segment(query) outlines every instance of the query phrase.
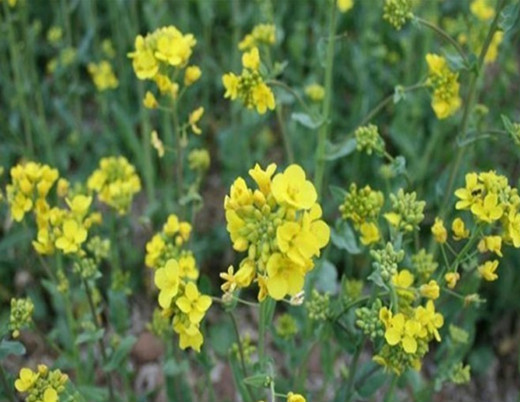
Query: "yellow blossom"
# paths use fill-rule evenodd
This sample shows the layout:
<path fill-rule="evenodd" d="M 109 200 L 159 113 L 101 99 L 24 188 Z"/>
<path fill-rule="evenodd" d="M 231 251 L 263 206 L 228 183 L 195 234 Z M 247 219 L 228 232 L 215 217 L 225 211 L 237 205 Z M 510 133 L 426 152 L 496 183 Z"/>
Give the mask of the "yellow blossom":
<path fill-rule="evenodd" d="M 453 238 L 457 241 L 463 239 L 468 238 L 470 233 L 468 229 L 466 229 L 464 221 L 460 218 L 456 218 L 452 223 Z"/>
<path fill-rule="evenodd" d="M 498 267 L 499 262 L 498 260 L 494 260 L 492 261 L 487 261 L 483 264 L 478 267 L 478 271 L 483 279 L 487 281 L 492 281 L 496 280 L 499 276 L 495 273 Z"/>
<path fill-rule="evenodd" d="M 422 296 L 432 300 L 436 300 L 439 296 L 440 292 L 440 290 L 439 286 L 435 280 L 430 280 L 427 284 L 423 284 L 420 288 L 420 292 Z"/>
<path fill-rule="evenodd" d="M 199 107 L 189 114 L 189 124 L 192 130 L 195 134 L 199 135 L 203 132 L 202 131 L 197 125 L 197 124 L 202 117 L 204 113 L 204 109 L 203 107 Z"/>
<path fill-rule="evenodd" d="M 376 243 L 380 240 L 380 233 L 378 227 L 375 223 L 371 222 L 365 222 L 361 224 L 360 229 L 361 236 L 360 240 L 363 245 L 368 245 Z"/>
<path fill-rule="evenodd" d="M 178 294 L 180 279 L 178 262 L 170 258 L 162 268 L 156 270 L 154 280 L 155 284 L 160 291 L 158 300 L 160 306 L 164 309 L 170 308 L 173 298 Z"/>
<path fill-rule="evenodd" d="M 191 323 L 196 324 L 200 322 L 211 305 L 212 301 L 209 296 L 200 294 L 196 286 L 193 282 L 189 282 L 184 289 L 184 295 L 180 297 L 176 300 L 176 304 L 183 313 L 187 314 Z"/>
<path fill-rule="evenodd" d="M 471 206 L 471 212 L 480 220 L 489 223 L 491 223 L 501 218 L 504 212 L 503 208 L 499 203 L 497 194 L 490 193 L 485 196 L 484 200 L 480 203 L 476 203 Z"/>
<path fill-rule="evenodd" d="M 411 319 L 406 319 L 402 313 L 399 313 L 389 318 L 385 333 L 385 338 L 388 344 L 392 346 L 400 344 L 405 352 L 411 354 L 415 353 L 417 349 L 417 343 L 416 339 L 418 336 L 421 329 L 421 325 L 418 321 Z"/>
<path fill-rule="evenodd" d="M 420 306 L 415 310 L 415 318 L 421 325 L 424 330 L 423 334 L 431 334 L 440 343 L 441 339 L 438 329 L 442 327 L 444 323 L 444 318 L 441 314 L 436 312 L 434 304 L 432 300 L 427 300 L 426 307 Z"/>
<path fill-rule="evenodd" d="M 160 105 L 159 104 L 156 98 L 152 92 L 148 91 L 147 91 L 143 100 L 143 104 L 146 108 L 150 109 L 154 109 L 158 107 Z"/>
<path fill-rule="evenodd" d="M 499 46 L 502 42 L 504 36 L 504 32 L 502 31 L 496 31 L 493 36 L 487 52 L 483 61 L 487 64 L 495 62 L 498 56 L 498 48 Z"/>
<path fill-rule="evenodd" d="M 232 73 L 227 73 L 229 74 L 225 74 L 222 78 L 222 82 L 226 90 L 226 91 L 224 95 L 225 98 L 231 98 L 229 99 L 234 100 L 236 99 L 238 95 L 239 77 Z"/>
<path fill-rule="evenodd" d="M 354 5 L 354 0 L 337 0 L 337 6 L 340 12 L 344 13 L 350 10 Z"/>
<path fill-rule="evenodd" d="M 22 368 L 19 373 L 19 378 L 15 382 L 15 388 L 20 392 L 25 392 L 31 389 L 38 378 L 38 374 L 27 368 Z"/>
<path fill-rule="evenodd" d="M 475 173 L 468 173 L 465 177 L 465 181 L 466 185 L 464 188 L 460 188 L 455 191 L 455 196 L 460 199 L 456 204 L 456 209 L 469 209 L 476 203 L 480 201 L 480 197 L 485 187 L 478 181 L 478 175 Z"/>
<path fill-rule="evenodd" d="M 97 89 L 101 92 L 106 90 L 111 89 L 117 88 L 119 83 L 117 78 L 114 73 L 111 65 L 108 61 L 104 60 L 99 63 L 88 63 L 88 70 L 92 78 Z"/>
<path fill-rule="evenodd" d="M 501 251 L 502 243 L 502 237 L 498 236 L 484 236 L 480 241 L 478 245 L 478 250 L 482 253 L 488 252 L 492 252 L 500 257 L 504 256 Z"/>
<path fill-rule="evenodd" d="M 436 242 L 442 244 L 446 243 L 447 239 L 447 231 L 444 225 L 443 220 L 439 218 L 435 218 L 435 222 L 431 229 L 431 231 L 434 236 Z"/>
<path fill-rule="evenodd" d="M 308 209 L 317 201 L 317 194 L 313 184 L 308 180 L 306 180 L 305 172 L 303 170 L 299 165 L 294 164 L 287 167 L 284 172 L 276 175 L 273 179 L 271 186 L 272 192 L 275 198 L 279 203 L 283 203 L 295 208 L 299 208 Z"/>
<path fill-rule="evenodd" d="M 184 85 L 189 86 L 198 81 L 202 74 L 201 69 L 197 66 L 188 66 L 185 71 L 184 80 Z"/>
<path fill-rule="evenodd" d="M 81 245 L 87 238 L 87 230 L 75 221 L 75 220 L 69 219 L 63 223 L 62 230 L 63 230 L 62 235 L 57 238 L 55 243 L 57 248 L 62 250 L 65 254 L 74 253 L 78 252 Z"/>
<path fill-rule="evenodd" d="M 164 157 L 165 151 L 164 145 L 163 143 L 159 137 L 157 131 L 153 130 L 151 133 L 150 137 L 150 141 L 152 146 L 156 150 L 159 157 L 160 158 Z"/>
<path fill-rule="evenodd" d="M 306 401 L 305 397 L 300 394 L 296 394 L 292 392 L 289 392 L 287 395 L 287 402 L 306 402 Z"/>
<path fill-rule="evenodd" d="M 252 92 L 252 98 L 257 110 L 258 114 L 263 114 L 268 110 L 266 109 L 273 110 L 276 107 L 274 95 L 272 91 L 269 86 L 268 86 L 263 82 L 253 87 Z"/>
<path fill-rule="evenodd" d="M 242 56 L 242 63 L 244 67 L 254 71 L 258 70 L 260 66 L 260 56 L 259 51 L 257 47 L 253 47 L 249 52 L 245 52 Z"/>
<path fill-rule="evenodd" d="M 472 14 L 476 16 L 479 20 L 484 21 L 490 20 L 495 14 L 494 7 L 490 4 L 490 0 L 473 0 L 470 6 L 470 10 Z"/>
<path fill-rule="evenodd" d="M 446 282 L 448 288 L 451 289 L 455 288 L 455 287 L 457 283 L 460 278 L 460 274 L 456 272 L 450 272 L 445 274 L 444 278 Z"/>
<path fill-rule="evenodd" d="M 292 296 L 303 290 L 304 278 L 304 272 L 301 266 L 298 265 L 288 259 L 283 258 L 282 254 L 275 253 L 268 259 L 267 268 L 268 278 L 266 282 L 267 290 L 271 297 L 276 300 L 280 300 L 288 294 Z"/>

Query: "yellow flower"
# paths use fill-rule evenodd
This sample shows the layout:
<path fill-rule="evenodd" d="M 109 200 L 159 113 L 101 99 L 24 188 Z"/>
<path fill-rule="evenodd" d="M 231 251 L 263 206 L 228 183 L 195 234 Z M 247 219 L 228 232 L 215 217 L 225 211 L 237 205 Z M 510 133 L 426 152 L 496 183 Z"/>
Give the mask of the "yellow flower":
<path fill-rule="evenodd" d="M 472 205 L 480 201 L 481 197 L 484 187 L 478 180 L 478 175 L 475 173 L 468 173 L 465 177 L 465 182 L 466 184 L 465 188 L 460 188 L 455 191 L 455 196 L 460 199 L 456 204 L 456 209 L 470 209 Z"/>
<path fill-rule="evenodd" d="M 147 91 L 143 100 L 143 104 L 146 108 L 150 109 L 154 109 L 158 107 L 160 105 L 159 104 L 156 98 L 151 91 Z"/>
<path fill-rule="evenodd" d="M 221 290 L 224 292 L 232 292 L 236 289 L 237 285 L 236 280 L 234 273 L 234 267 L 230 265 L 228 268 L 227 272 L 222 272 L 218 275 L 224 280 L 224 282 L 221 286 Z"/>
<path fill-rule="evenodd" d="M 447 231 L 444 225 L 443 220 L 437 217 L 436 219 L 435 217 L 435 222 L 431 229 L 432 234 L 434 235 L 435 241 L 441 244 L 442 244 L 446 243 L 447 239 Z"/>
<path fill-rule="evenodd" d="M 188 66 L 185 71 L 184 82 L 185 86 L 189 86 L 198 81 L 202 74 L 201 69 L 197 66 Z"/>
<path fill-rule="evenodd" d="M 375 223 L 371 222 L 364 222 L 360 227 L 361 236 L 360 240 L 363 245 L 369 245 L 378 242 L 380 239 L 380 233 L 378 227 Z"/>
<path fill-rule="evenodd" d="M 165 152 L 164 144 L 163 143 L 159 137 L 157 132 L 158 131 L 154 130 L 151 132 L 151 136 L 150 138 L 151 144 L 156 151 L 160 159 L 164 156 Z"/>
<path fill-rule="evenodd" d="M 489 251 L 494 253 L 500 257 L 504 256 L 501 251 L 502 243 L 502 238 L 499 236 L 486 236 L 481 239 L 478 245 L 478 250 L 482 253 Z"/>
<path fill-rule="evenodd" d="M 199 276 L 199 272 L 197 268 L 195 258 L 191 255 L 185 255 L 180 257 L 178 261 L 180 277 L 189 279 L 196 280 Z"/>
<path fill-rule="evenodd" d="M 257 47 L 253 47 L 249 52 L 245 52 L 242 56 L 242 63 L 244 68 L 247 68 L 251 70 L 256 71 L 259 69 L 260 65 L 260 58 L 259 51 Z"/>
<path fill-rule="evenodd" d="M 498 260 L 495 260 L 491 261 L 487 261 L 482 265 L 478 266 L 478 270 L 482 278 L 487 281 L 492 281 L 497 280 L 498 276 L 495 272 L 497 269 L 499 262 Z"/>
<path fill-rule="evenodd" d="M 88 70 L 92 78 L 97 89 L 101 92 L 106 90 L 111 89 L 117 88 L 119 83 L 117 78 L 114 73 L 111 65 L 109 62 L 104 60 L 97 64 L 93 63 L 88 63 Z"/>
<path fill-rule="evenodd" d="M 173 327 L 175 331 L 179 334 L 179 345 L 183 350 L 190 347 L 199 353 L 201 347 L 203 343 L 203 337 L 197 325 L 190 323 L 184 323 L 180 320 L 178 316 L 175 316 L 173 322 Z"/>
<path fill-rule="evenodd" d="M 133 63 L 133 67 L 136 74 L 137 78 L 141 80 L 150 79 L 154 77 L 159 70 L 159 65 L 158 61 L 155 57 L 153 51 L 147 44 L 142 36 L 138 35 L 135 40 L 135 51 L 127 55 L 132 59 Z"/>
<path fill-rule="evenodd" d="M 57 191 L 58 197 L 62 198 L 66 196 L 68 192 L 70 187 L 70 183 L 65 179 L 64 178 L 60 178 L 58 181 L 57 186 Z"/>
<path fill-rule="evenodd" d="M 414 277 L 409 270 L 404 269 L 395 274 L 392 278 L 392 283 L 396 288 L 397 294 L 401 297 L 407 299 L 413 300 L 414 296 L 413 291 L 409 289 L 412 285 L 414 281 Z M 380 315 L 381 317 L 381 310 Z"/>
<path fill-rule="evenodd" d="M 511 212 L 508 219 L 509 223 L 507 229 L 508 235 L 510 238 L 515 248 L 520 248 L 520 213 L 516 213 Z"/>
<path fill-rule="evenodd" d="M 187 314 L 191 323 L 196 324 L 200 322 L 211 305 L 212 301 L 209 296 L 200 294 L 196 286 L 193 282 L 189 282 L 186 286 L 184 291 L 184 295 L 177 299 L 176 304 L 183 313 Z"/>
<path fill-rule="evenodd" d="M 489 0 L 475 0 L 470 4 L 470 9 L 471 13 L 477 17 L 480 21 L 486 21 L 494 17 L 495 13 L 494 9 Z"/>
<path fill-rule="evenodd" d="M 453 289 L 456 285 L 458 281 L 460 278 L 460 274 L 456 272 L 450 272 L 445 274 L 444 278 L 446 282 L 448 288 Z"/>
<path fill-rule="evenodd" d="M 15 388 L 20 392 L 25 392 L 31 389 L 38 378 L 38 374 L 27 368 L 22 368 L 19 373 L 19 378 L 15 382 Z"/>
<path fill-rule="evenodd" d="M 276 169 L 276 164 L 272 163 L 264 171 L 259 164 L 255 164 L 254 168 L 249 170 L 249 174 L 257 184 L 260 190 L 263 194 L 267 196 L 271 191 L 271 178 L 274 173 Z"/>
<path fill-rule="evenodd" d="M 49 388 L 45 389 L 43 397 L 43 402 L 58 402 L 58 395 L 57 391 L 53 388 L 51 387 L 47 387 Z"/>
<path fill-rule="evenodd" d="M 337 6 L 340 12 L 344 13 L 350 10 L 354 5 L 354 0 L 337 0 Z"/>
<path fill-rule="evenodd" d="M 164 225 L 163 228 L 163 232 L 168 236 L 172 237 L 178 232 L 180 227 L 179 222 L 179 220 L 177 216 L 173 214 L 172 214 L 168 216 L 167 221 Z"/>
<path fill-rule="evenodd" d="M 420 288 L 420 292 L 422 296 L 432 300 L 434 300 L 438 298 L 440 293 L 440 289 L 439 286 L 435 280 L 430 280 L 427 284 L 423 284 Z"/>
<path fill-rule="evenodd" d="M 289 392 L 287 395 L 287 402 L 306 402 L 306 399 L 300 394 L 296 394 L 292 392 Z"/>
<path fill-rule="evenodd" d="M 263 114 L 268 110 L 274 110 L 275 106 L 276 106 L 275 101 L 274 95 L 269 86 L 268 86 L 263 82 L 253 87 L 252 92 L 252 96 L 253 102 L 256 107 L 258 113 Z"/>
<path fill-rule="evenodd" d="M 268 277 L 266 283 L 268 293 L 274 300 L 281 300 L 288 294 L 292 296 L 303 290 L 304 280 L 304 273 L 301 267 L 290 260 L 286 259 L 279 253 L 274 253 L 269 259 L 267 263 L 267 269 Z"/>
<path fill-rule="evenodd" d="M 83 218 L 87 213 L 89 208 L 92 202 L 92 197 L 83 195 L 75 195 L 72 200 L 66 198 L 66 202 L 74 216 L 79 218 Z"/>
<path fill-rule="evenodd" d="M 389 324 L 386 329 L 385 334 L 385 339 L 389 345 L 393 346 L 401 344 L 404 351 L 409 354 L 414 354 L 417 350 L 417 344 L 416 337 L 418 337 L 422 325 L 417 321 L 412 319 L 407 320 L 402 313 L 399 313 L 389 319 Z"/>
<path fill-rule="evenodd" d="M 308 209 L 314 205 L 317 199 L 317 194 L 313 184 L 306 179 L 305 173 L 299 165 L 293 164 L 285 169 L 284 173 L 277 174 L 273 179 L 271 186 L 272 193 L 277 202 L 299 209 Z"/>
<path fill-rule="evenodd" d="M 226 91 L 224 95 L 225 98 L 231 98 L 229 99 L 234 100 L 237 98 L 238 94 L 238 90 L 239 84 L 240 82 L 239 77 L 232 73 L 229 73 L 222 76 L 222 82 L 226 90 Z"/>
<path fill-rule="evenodd" d="M 325 90 L 323 86 L 315 83 L 316 84 L 311 84 L 305 87 L 305 92 L 306 96 L 310 99 L 315 102 L 319 102 L 323 100 L 325 95 Z"/>
<path fill-rule="evenodd" d="M 452 223 L 453 238 L 457 241 L 463 239 L 468 238 L 470 233 L 468 229 L 465 228 L 465 224 L 463 220 L 460 218 L 456 218 Z"/>
<path fill-rule="evenodd" d="M 192 34 L 182 34 L 175 26 L 169 26 L 158 29 L 152 34 L 155 40 L 156 49 L 154 55 L 158 60 L 175 67 L 181 67 L 186 65 L 192 53 L 192 49 L 196 44 L 196 40 Z"/>
<path fill-rule="evenodd" d="M 75 220 L 69 219 L 63 223 L 62 231 L 63 229 L 62 235 L 56 239 L 56 247 L 62 250 L 66 254 L 78 252 L 79 248 L 83 242 L 87 239 L 87 230 L 76 222 Z"/>
<path fill-rule="evenodd" d="M 192 130 L 195 134 L 199 135 L 203 132 L 201 130 L 197 125 L 197 124 L 202 117 L 204 113 L 204 107 L 200 107 L 196 109 L 189 115 L 189 126 L 190 124 Z"/>
<path fill-rule="evenodd" d="M 485 196 L 484 200 L 480 203 L 476 203 L 471 206 L 471 212 L 480 220 L 489 223 L 491 223 L 501 218 L 504 212 L 503 208 L 499 203 L 497 194 L 490 193 Z"/>
<path fill-rule="evenodd" d="M 160 306 L 164 309 L 170 309 L 173 298 L 178 294 L 180 279 L 178 262 L 173 259 L 169 259 L 163 267 L 156 270 L 154 280 L 155 284 L 160 291 L 158 300 Z"/>
<path fill-rule="evenodd" d="M 438 329 L 442 327 L 444 323 L 444 318 L 440 313 L 436 313 L 434 304 L 432 300 L 427 300 L 426 307 L 420 306 L 416 309 L 415 314 L 415 319 L 419 322 L 426 333 L 433 335 L 435 339 L 440 343 L 441 339 Z"/>

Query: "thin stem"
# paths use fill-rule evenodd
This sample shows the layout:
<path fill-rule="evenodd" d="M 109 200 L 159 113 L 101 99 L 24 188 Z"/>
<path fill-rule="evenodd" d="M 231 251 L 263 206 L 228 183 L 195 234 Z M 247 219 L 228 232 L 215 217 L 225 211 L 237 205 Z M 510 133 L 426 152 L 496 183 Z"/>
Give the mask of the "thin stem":
<path fill-rule="evenodd" d="M 395 390 L 397 383 L 399 377 L 396 375 L 394 375 L 392 379 L 392 381 L 388 390 L 385 396 L 384 401 L 385 402 L 392 402 Z"/>
<path fill-rule="evenodd" d="M 455 48 L 464 61 L 464 65 L 469 65 L 467 57 L 464 51 L 457 41 L 453 38 L 446 32 L 442 29 L 436 25 L 430 22 L 419 17 L 415 16 L 415 21 L 428 28 L 432 30 L 436 33 Z"/>
<path fill-rule="evenodd" d="M 498 25 L 498 21 L 500 13 L 505 4 L 505 0 L 499 0 L 496 7 L 496 14 L 488 32 L 486 39 L 479 55 L 477 65 L 474 71 L 469 84 L 469 88 L 465 102 L 463 114 L 459 131 L 460 135 L 460 139 L 463 140 L 466 136 L 469 123 L 469 118 L 477 94 L 477 81 L 479 76 L 487 53 L 493 37 Z M 442 204 L 440 216 L 445 217 L 448 203 L 451 198 L 451 194 L 453 190 L 454 183 L 458 173 L 466 148 L 467 147 L 460 147 L 455 158 L 455 162 L 452 166 L 443 202 Z"/>
<path fill-rule="evenodd" d="M 174 99 L 172 109 L 173 107 L 173 120 L 177 153 L 176 158 L 176 167 L 177 195 L 177 200 L 179 204 L 179 213 L 181 216 L 184 214 L 180 213 L 182 209 L 180 205 L 180 200 L 182 196 L 183 188 L 183 149 L 181 139 L 181 135 L 178 116 L 177 102 Z"/>
<path fill-rule="evenodd" d="M 293 96 L 294 96 L 297 101 L 307 114 L 315 118 L 314 112 L 311 109 L 297 92 L 288 85 L 281 81 L 275 80 L 269 80 L 266 82 L 268 85 L 280 87 Z"/>
<path fill-rule="evenodd" d="M 241 365 L 244 377 L 248 377 L 249 376 L 245 362 L 245 355 L 243 350 L 243 346 L 241 340 L 237 322 L 235 316 L 232 311 L 228 312 L 228 313 L 231 319 L 233 326 L 237 342 L 239 352 L 240 360 Z"/>
<path fill-rule="evenodd" d="M 351 363 L 350 364 L 349 376 L 348 381 L 345 401 L 348 402 L 352 401 L 354 382 L 359 361 L 359 359 L 365 343 L 365 336 L 363 336 L 360 343 L 357 345 L 356 350 Z"/>
<path fill-rule="evenodd" d="M 282 112 L 282 106 L 278 106 L 280 107 L 276 107 L 276 114 L 278 123 L 282 137 L 285 149 L 289 164 L 292 164 L 294 161 L 294 154 L 288 133 L 286 129 L 285 123 L 283 119 Z"/>
<path fill-rule="evenodd" d="M 87 280 L 83 278 L 82 280 L 84 285 L 87 298 L 91 314 L 95 325 L 98 330 L 102 329 L 102 325 L 98 318 L 92 296 L 92 292 L 89 285 Z M 106 352 L 102 336 L 98 341 L 102 358 L 103 365 L 106 365 L 108 361 Z M 108 384 L 109 390 L 109 394 L 110 400 L 114 400 L 114 393 L 112 381 L 112 377 L 108 374 L 106 376 Z"/>
<path fill-rule="evenodd" d="M 328 41 L 326 53 L 325 81 L 325 97 L 323 101 L 323 107 L 322 111 L 323 119 L 323 124 L 320 128 L 318 135 L 318 140 L 316 154 L 316 168 L 314 180 L 318 197 L 321 198 L 325 165 L 325 147 L 331 125 L 330 120 L 332 97 L 332 85 L 334 60 L 335 38 L 336 12 L 336 1 L 329 0 L 330 11 L 329 26 Z"/>

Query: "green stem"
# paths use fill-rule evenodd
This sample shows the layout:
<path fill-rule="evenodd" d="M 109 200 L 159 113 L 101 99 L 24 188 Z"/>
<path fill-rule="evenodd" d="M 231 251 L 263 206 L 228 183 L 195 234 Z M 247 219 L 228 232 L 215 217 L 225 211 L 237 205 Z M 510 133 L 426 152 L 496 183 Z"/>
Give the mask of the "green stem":
<path fill-rule="evenodd" d="M 277 119 L 282 137 L 285 149 L 289 164 L 294 163 L 294 155 L 292 147 L 288 133 L 286 129 L 285 123 L 283 119 L 282 112 L 282 105 L 276 107 L 276 113 Z"/>
<path fill-rule="evenodd" d="M 430 22 L 419 17 L 415 16 L 415 21 L 428 28 L 432 30 L 454 47 L 464 61 L 464 64 L 467 65 L 469 64 L 467 57 L 464 51 L 457 41 L 453 38 L 446 32 L 442 29 L 436 25 Z"/>
<path fill-rule="evenodd" d="M 346 397 L 345 401 L 350 402 L 354 393 L 353 390 L 354 382 L 359 361 L 359 359 L 365 343 L 365 336 L 363 336 L 359 344 L 357 345 L 356 350 L 351 363 L 350 364 L 349 376 L 348 381 L 346 393 Z"/>
<path fill-rule="evenodd" d="M 177 192 L 177 197 L 179 212 L 180 217 L 183 217 L 182 208 L 180 204 L 180 200 L 183 195 L 183 145 L 181 139 L 181 132 L 179 123 L 178 114 L 177 101 L 174 100 L 172 106 L 172 111 L 174 130 L 175 134 L 176 157 L 175 165 Z"/>
<path fill-rule="evenodd" d="M 295 97 L 295 98 L 300 105 L 308 115 L 314 117 L 312 118 L 316 118 L 315 114 L 311 109 L 305 102 L 301 96 L 296 91 L 286 84 L 284 82 L 276 80 L 268 80 L 266 83 L 271 86 L 275 86 L 279 87 L 283 89 L 290 94 Z"/>
<path fill-rule="evenodd" d="M 384 401 L 385 402 L 392 402 L 397 383 L 399 378 L 398 376 L 394 374 L 392 381 L 388 390 L 385 396 Z"/>
<path fill-rule="evenodd" d="M 98 330 L 102 329 L 102 325 L 98 318 L 93 300 L 92 293 L 89 285 L 87 280 L 83 278 L 82 280 L 84 285 L 90 311 L 95 325 Z M 108 359 L 103 339 L 105 337 L 101 337 L 98 341 L 99 346 L 102 358 L 102 363 L 104 367 L 107 363 Z M 112 381 L 112 376 L 107 373 L 106 377 L 109 389 L 109 400 L 114 400 L 114 391 Z"/>
<path fill-rule="evenodd" d="M 274 299 L 267 297 L 260 305 L 259 329 L 258 340 L 258 353 L 260 365 L 261 369 L 265 369 L 267 359 L 266 352 L 266 334 L 268 326 L 271 323 L 276 303 Z"/>
<path fill-rule="evenodd" d="M 323 110 L 322 108 L 323 124 L 319 129 L 317 147 L 315 159 L 316 167 L 315 176 L 314 180 L 318 197 L 321 198 L 325 165 L 325 161 L 324 156 L 326 143 L 330 129 L 330 120 L 332 97 L 332 85 L 334 60 L 335 38 L 336 15 L 337 9 L 335 1 L 329 0 L 330 11 L 328 41 L 326 53 L 325 78 L 325 97 L 323 101 Z"/>
<path fill-rule="evenodd" d="M 246 365 L 245 360 L 245 356 L 241 340 L 237 322 L 235 316 L 231 310 L 228 314 L 231 318 L 237 342 L 239 352 L 240 362 L 243 373 L 244 378 L 249 376 Z M 246 384 L 246 391 L 247 389 L 249 399 L 253 400 L 250 388 L 248 384 Z"/>
<path fill-rule="evenodd" d="M 505 4 L 505 0 L 499 0 L 496 7 L 496 14 L 488 32 L 487 36 L 479 56 L 476 68 L 472 75 L 464 107 L 463 115 L 459 131 L 461 140 L 464 140 L 467 134 L 470 112 L 472 111 L 474 102 L 477 95 L 477 81 L 482 69 L 485 57 L 487 53 L 493 37 L 498 25 L 499 16 Z M 440 216 L 445 217 L 447 210 L 447 205 L 451 198 L 451 194 L 453 190 L 454 183 L 458 173 L 466 148 L 467 147 L 460 147 L 455 158 L 455 162 L 452 166 L 449 177 L 444 199 L 442 204 Z"/>

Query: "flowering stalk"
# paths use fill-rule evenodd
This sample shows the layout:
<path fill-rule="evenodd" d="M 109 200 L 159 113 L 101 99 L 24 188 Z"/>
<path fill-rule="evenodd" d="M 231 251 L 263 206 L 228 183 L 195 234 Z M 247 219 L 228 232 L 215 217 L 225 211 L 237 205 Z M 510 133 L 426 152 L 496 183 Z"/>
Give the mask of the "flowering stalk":
<path fill-rule="evenodd" d="M 329 131 L 330 131 L 330 118 L 332 95 L 333 66 L 334 62 L 335 35 L 336 15 L 336 2 L 331 0 L 330 2 L 330 15 L 328 41 L 326 57 L 325 78 L 325 96 L 323 103 L 322 115 L 324 123 L 321 127 L 318 136 L 318 141 L 316 153 L 316 168 L 314 181 L 319 199 L 321 197 L 325 164 L 325 147 Z"/>
<path fill-rule="evenodd" d="M 496 12 L 478 59 L 476 67 L 473 71 L 464 107 L 463 115 L 459 131 L 461 140 L 464 140 L 466 136 L 469 123 L 469 116 L 477 95 L 477 82 L 484 64 L 484 60 L 498 26 L 498 22 L 500 14 L 505 5 L 505 0 L 499 0 L 496 7 Z M 459 147 L 456 157 L 455 162 L 452 166 L 441 210 L 440 216 L 443 217 L 447 214 L 447 206 L 450 199 L 456 177 L 461 164 L 465 149 L 464 147 Z"/>

